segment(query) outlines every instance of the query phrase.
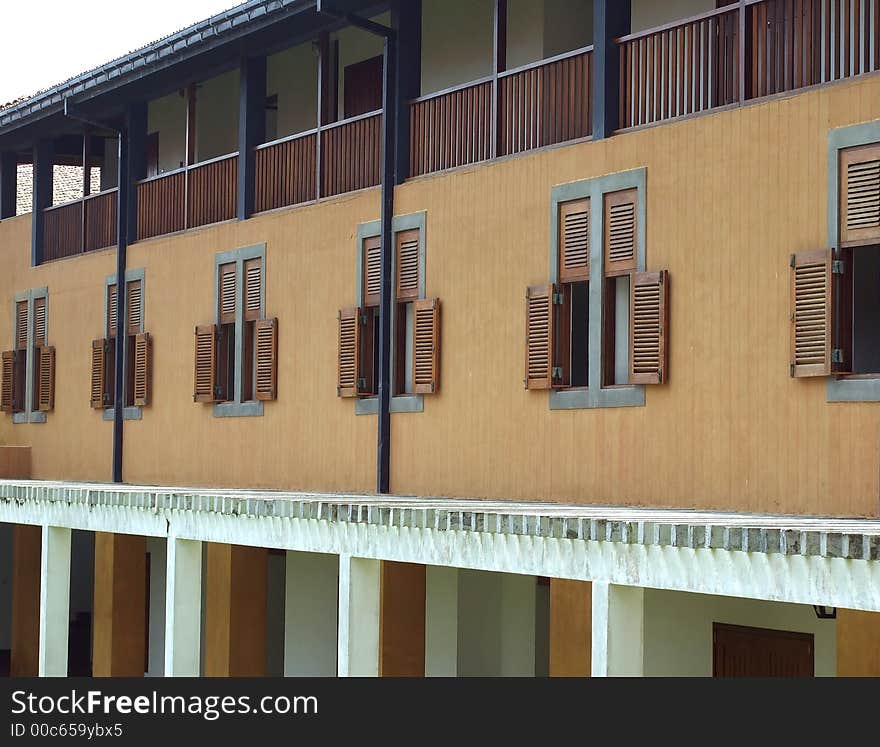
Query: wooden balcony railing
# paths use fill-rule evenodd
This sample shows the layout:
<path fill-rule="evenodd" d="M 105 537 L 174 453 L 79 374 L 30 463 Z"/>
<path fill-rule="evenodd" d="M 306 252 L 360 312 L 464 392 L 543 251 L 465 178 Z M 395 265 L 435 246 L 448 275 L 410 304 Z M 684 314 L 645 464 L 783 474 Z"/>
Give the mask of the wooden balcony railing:
<path fill-rule="evenodd" d="M 419 98 L 411 103 L 411 134 L 410 173 L 416 176 L 590 136 L 591 131 L 590 104 L 590 66 L 591 48 L 585 48 L 510 71 Z"/>
<path fill-rule="evenodd" d="M 255 211 L 260 212 L 310 201 L 316 199 L 317 159 L 317 131 L 312 131 L 260 146 L 256 149 L 255 178 Z"/>
<path fill-rule="evenodd" d="M 374 186 L 380 184 L 381 168 L 382 112 L 377 111 L 322 127 L 320 133 L 321 196 L 331 196 Z"/>
<path fill-rule="evenodd" d="M 232 154 L 144 180 L 137 184 L 138 206 L 138 239 L 144 239 L 236 218 L 238 154 Z"/>
<path fill-rule="evenodd" d="M 112 189 L 72 202 L 48 208 L 44 212 L 44 242 L 42 260 L 49 261 L 68 257 L 113 246 L 117 243 L 117 189 Z"/>
<path fill-rule="evenodd" d="M 734 5 L 618 39 L 621 65 L 620 128 L 647 124 L 858 75 L 880 70 L 880 0 L 747 0 L 742 6 Z"/>

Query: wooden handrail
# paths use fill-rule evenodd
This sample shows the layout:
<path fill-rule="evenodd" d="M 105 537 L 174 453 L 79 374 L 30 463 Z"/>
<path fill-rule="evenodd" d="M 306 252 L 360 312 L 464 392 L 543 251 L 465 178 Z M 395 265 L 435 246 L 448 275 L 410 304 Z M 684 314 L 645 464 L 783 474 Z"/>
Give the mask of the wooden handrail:
<path fill-rule="evenodd" d="M 501 79 L 534 69 L 537 69 L 551 64 L 582 55 L 592 53 L 594 49 L 593 45 L 589 45 L 569 52 L 564 53 L 540 60 L 536 62 L 526 64 L 512 69 L 499 72 L 498 77 Z"/>
<path fill-rule="evenodd" d="M 320 126 L 320 131 L 325 132 L 329 130 L 335 129 L 364 120 L 383 115 L 382 114 L 384 110 L 380 109 L 374 111 L 332 123 Z"/>
<path fill-rule="evenodd" d="M 671 30 L 697 22 L 715 17 L 739 12 L 739 5 L 730 5 L 664 24 L 615 39 L 614 42 L 619 45 L 651 36 L 655 34 Z M 753 0 L 753 2 L 760 2 L 764 0 Z"/>
<path fill-rule="evenodd" d="M 78 198 L 54 205 L 48 207 L 44 209 L 44 213 L 57 210 L 104 196 L 119 190 L 115 187 L 99 192 L 93 193 L 84 197 Z"/>
<path fill-rule="evenodd" d="M 456 85 L 439 91 L 430 93 L 410 101 L 410 105 L 422 103 L 458 92 L 489 83 L 493 82 L 493 76 L 490 75 L 476 80 L 461 84 Z"/>
<path fill-rule="evenodd" d="M 286 143 L 305 138 L 317 134 L 318 130 L 317 128 L 313 128 L 313 129 L 297 133 L 270 141 L 256 146 L 253 150 L 258 151 L 266 149 Z"/>

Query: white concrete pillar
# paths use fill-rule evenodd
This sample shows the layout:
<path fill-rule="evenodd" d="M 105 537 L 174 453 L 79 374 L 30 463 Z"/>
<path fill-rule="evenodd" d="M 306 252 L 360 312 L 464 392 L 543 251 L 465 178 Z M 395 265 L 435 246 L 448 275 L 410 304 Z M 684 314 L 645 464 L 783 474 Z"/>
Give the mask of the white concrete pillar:
<path fill-rule="evenodd" d="M 165 633 L 166 573 L 167 564 L 166 541 L 162 538 L 147 538 L 147 547 L 150 559 L 149 620 L 149 633 L 148 670 L 146 674 L 149 677 L 160 677 L 164 674 L 165 659 L 164 655 Z"/>
<path fill-rule="evenodd" d="M 630 587 L 594 582 L 592 588 L 592 647 L 591 670 L 593 677 L 635 677 L 644 675 L 644 588 Z"/>
<path fill-rule="evenodd" d="M 202 573 L 202 542 L 169 537 L 167 543 L 165 622 L 165 676 L 183 676 L 198 677 L 200 673 Z"/>
<path fill-rule="evenodd" d="M 459 613 L 458 594 L 458 584 L 459 572 L 457 568 L 428 566 L 426 570 L 425 651 L 425 677 L 454 677 L 458 675 L 458 617 Z"/>
<path fill-rule="evenodd" d="M 358 676 L 377 677 L 379 673 L 379 662 L 381 567 L 380 561 L 354 558 L 349 555 L 340 555 L 339 561 L 338 654 L 338 676 L 343 677 Z"/>
<path fill-rule="evenodd" d="M 44 677 L 66 677 L 68 672 L 68 638 L 70 619 L 70 575 L 71 553 L 71 530 L 67 528 L 44 526 L 42 530 L 41 561 L 39 660 L 39 676 Z"/>
<path fill-rule="evenodd" d="M 506 677 L 535 677 L 536 578 L 532 576 L 502 574 L 501 580 L 500 641 L 500 675 Z"/>
<path fill-rule="evenodd" d="M 287 551 L 286 556 L 285 623 L 284 642 L 284 676 L 333 677 L 337 672 L 337 615 L 342 597 L 339 583 L 340 559 L 334 555 Z"/>

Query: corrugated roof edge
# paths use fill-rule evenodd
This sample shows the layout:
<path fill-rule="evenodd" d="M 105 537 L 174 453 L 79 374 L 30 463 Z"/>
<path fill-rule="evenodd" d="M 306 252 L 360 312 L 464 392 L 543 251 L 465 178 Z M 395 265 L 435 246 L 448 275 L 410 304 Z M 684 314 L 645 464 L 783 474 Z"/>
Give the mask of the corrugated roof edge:
<path fill-rule="evenodd" d="M 30 118 L 56 106 L 60 109 L 65 97 L 77 95 L 148 66 L 182 50 L 191 48 L 260 18 L 289 9 L 299 11 L 313 4 L 315 0 L 251 0 L 161 39 L 126 55 L 68 80 L 51 88 L 15 103 L 0 111 L 0 135 L 4 128 Z"/>

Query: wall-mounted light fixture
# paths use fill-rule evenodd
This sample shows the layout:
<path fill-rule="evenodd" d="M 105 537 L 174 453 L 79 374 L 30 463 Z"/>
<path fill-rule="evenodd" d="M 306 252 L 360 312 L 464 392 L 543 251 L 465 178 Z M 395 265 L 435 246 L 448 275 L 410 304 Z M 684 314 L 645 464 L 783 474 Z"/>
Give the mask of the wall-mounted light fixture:
<path fill-rule="evenodd" d="M 817 605 L 814 605 L 813 608 L 818 619 L 837 619 L 837 607 L 829 607 Z"/>

